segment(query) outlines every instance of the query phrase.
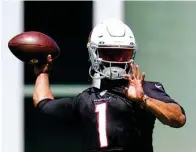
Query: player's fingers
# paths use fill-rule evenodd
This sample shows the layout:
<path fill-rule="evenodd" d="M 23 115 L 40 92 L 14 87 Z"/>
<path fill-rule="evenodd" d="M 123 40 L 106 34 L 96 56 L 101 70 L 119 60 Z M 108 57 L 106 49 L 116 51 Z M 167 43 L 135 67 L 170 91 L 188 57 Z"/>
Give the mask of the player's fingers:
<path fill-rule="evenodd" d="M 126 79 L 131 80 L 130 75 L 126 74 L 125 74 L 122 76 Z"/>
<path fill-rule="evenodd" d="M 142 83 L 144 81 L 145 77 L 145 73 L 143 72 L 141 77 Z"/>
<path fill-rule="evenodd" d="M 140 69 L 139 65 L 136 65 L 136 78 L 139 79 L 141 78 L 140 73 Z"/>
<path fill-rule="evenodd" d="M 135 71 L 133 63 L 131 63 L 130 66 L 131 74 L 131 78 L 135 78 Z"/>

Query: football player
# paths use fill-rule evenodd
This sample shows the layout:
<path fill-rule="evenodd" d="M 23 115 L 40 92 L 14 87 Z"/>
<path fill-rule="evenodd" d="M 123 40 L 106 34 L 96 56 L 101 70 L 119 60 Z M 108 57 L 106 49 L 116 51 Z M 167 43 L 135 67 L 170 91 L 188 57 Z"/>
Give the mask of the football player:
<path fill-rule="evenodd" d="M 139 66 L 134 64 L 134 59 L 137 49 L 137 47 L 133 33 L 129 27 L 120 20 L 113 19 L 109 19 L 95 26 L 90 35 L 87 46 L 91 65 L 89 71 L 89 75 L 93 78 L 94 73 L 98 73 L 100 76 L 95 78 L 101 80 L 100 88 L 92 87 L 85 90 L 75 97 L 55 99 L 50 89 L 49 78 L 48 74 L 51 68 L 52 59 L 50 55 L 48 57 L 48 64 L 42 65 L 41 67 L 35 66 L 35 73 L 37 76 L 35 84 L 35 89 L 33 94 L 34 104 L 36 108 L 39 112 L 59 121 L 65 122 L 65 125 L 72 123 L 80 127 L 82 137 L 83 149 L 85 151 L 108 151 L 113 152 L 117 151 L 130 152 L 153 152 L 152 137 L 155 120 L 157 119 L 165 125 L 175 128 L 180 128 L 185 124 L 186 118 L 183 108 L 173 99 L 167 94 L 163 86 L 160 82 L 146 81 L 144 73 L 141 73 Z"/>

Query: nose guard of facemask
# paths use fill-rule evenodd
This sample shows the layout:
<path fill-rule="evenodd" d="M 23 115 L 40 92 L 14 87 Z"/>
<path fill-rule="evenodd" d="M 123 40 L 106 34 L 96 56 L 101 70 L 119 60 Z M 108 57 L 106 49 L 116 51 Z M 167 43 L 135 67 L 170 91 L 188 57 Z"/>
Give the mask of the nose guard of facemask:
<path fill-rule="evenodd" d="M 102 73 L 104 73 L 102 74 L 108 78 L 113 79 L 122 79 L 124 74 L 126 74 L 126 73 L 125 69 L 123 69 L 119 67 L 109 67 L 104 69 L 103 69 Z"/>

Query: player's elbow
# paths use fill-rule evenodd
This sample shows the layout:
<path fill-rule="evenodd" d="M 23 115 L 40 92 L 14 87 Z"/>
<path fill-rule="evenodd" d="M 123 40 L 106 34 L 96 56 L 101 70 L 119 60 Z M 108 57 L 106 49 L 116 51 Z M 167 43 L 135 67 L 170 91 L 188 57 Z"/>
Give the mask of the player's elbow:
<path fill-rule="evenodd" d="M 171 127 L 176 128 L 180 128 L 184 126 L 186 122 L 186 116 L 183 114 L 178 115 L 177 117 L 173 117 L 169 119 L 169 124 L 167 124 Z"/>
<path fill-rule="evenodd" d="M 184 126 L 186 122 L 186 116 L 184 111 L 183 108 L 182 108 L 177 104 L 170 104 L 170 109 L 167 114 L 167 117 L 169 121 L 169 126 L 175 128 L 180 128 Z"/>
<path fill-rule="evenodd" d="M 184 126 L 186 122 L 186 116 L 183 114 L 181 114 L 178 118 L 178 119 L 175 124 L 176 124 L 175 127 L 176 128 L 180 128 Z"/>
<path fill-rule="evenodd" d="M 183 113 L 180 117 L 180 127 L 183 127 L 185 125 L 186 121 L 186 117 Z"/>

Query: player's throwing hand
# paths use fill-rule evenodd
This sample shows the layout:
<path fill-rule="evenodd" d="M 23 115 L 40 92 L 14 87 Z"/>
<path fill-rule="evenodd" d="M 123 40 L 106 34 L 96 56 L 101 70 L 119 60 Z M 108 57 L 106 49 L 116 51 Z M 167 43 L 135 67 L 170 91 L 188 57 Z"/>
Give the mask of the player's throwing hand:
<path fill-rule="evenodd" d="M 129 84 L 127 89 L 127 86 L 124 90 L 125 95 L 130 99 L 135 100 L 138 102 L 142 102 L 145 94 L 144 93 L 143 88 L 143 84 L 145 76 L 145 73 L 143 73 L 141 74 L 139 65 L 135 65 L 135 67 L 132 63 L 130 64 L 131 74 L 125 74 L 124 76 L 127 80 L 128 78 Z"/>
<path fill-rule="evenodd" d="M 49 55 L 48 54 L 46 63 L 38 63 L 34 64 L 34 72 L 36 76 L 37 76 L 42 73 L 49 73 L 52 68 L 52 60 L 53 62 L 52 57 L 53 56 Z"/>

